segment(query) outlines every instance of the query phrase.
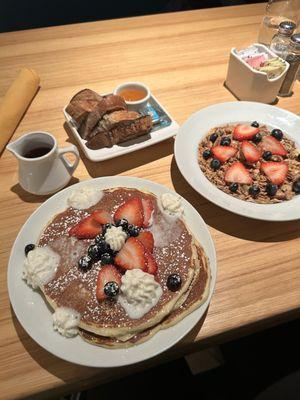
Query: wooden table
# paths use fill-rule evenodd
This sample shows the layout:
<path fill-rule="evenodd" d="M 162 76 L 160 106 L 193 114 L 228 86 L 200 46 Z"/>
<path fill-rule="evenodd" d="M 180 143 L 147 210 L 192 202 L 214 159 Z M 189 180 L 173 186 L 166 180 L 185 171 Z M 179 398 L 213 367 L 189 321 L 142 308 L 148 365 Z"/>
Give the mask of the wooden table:
<path fill-rule="evenodd" d="M 83 155 L 73 181 L 115 174 L 142 177 L 174 188 L 197 208 L 208 225 L 216 246 L 219 268 L 216 291 L 201 331 L 199 326 L 176 347 L 158 358 L 129 368 L 111 369 L 94 369 L 81 367 L 62 361 L 41 348 L 26 334 L 14 316 L 9 303 L 6 284 L 6 268 L 11 247 L 20 228 L 33 211 L 46 199 L 26 194 L 18 184 L 18 166 L 13 156 L 6 150 L 0 160 L 1 187 L 0 198 L 1 287 L 0 292 L 1 351 L 0 365 L 1 399 L 10 399 L 37 395 L 42 398 L 103 382 L 209 345 L 223 342 L 298 316 L 300 303 L 300 242 L 299 221 L 283 223 L 269 223 L 240 217 L 211 204 L 190 188 L 179 172 L 173 156 L 173 139 L 129 155 L 96 164 L 86 160 Z M 42 130 L 53 132 L 61 146 L 71 140 L 64 128 L 63 107 L 76 92 L 85 87 L 106 93 L 123 81 L 136 80 L 145 82 L 178 122 L 182 123 L 192 113 L 201 108 L 214 103 L 235 100 L 223 86 L 230 48 L 234 46 L 241 48 L 256 40 L 264 5 L 251 5 L 99 22 L 0 34 L 0 97 L 4 94 L 19 69 L 24 66 L 35 68 L 41 76 L 42 87 L 16 132 L 14 138 L 27 131 Z M 294 97 L 279 100 L 279 106 L 294 112 L 299 112 L 300 88 L 297 82 Z"/>

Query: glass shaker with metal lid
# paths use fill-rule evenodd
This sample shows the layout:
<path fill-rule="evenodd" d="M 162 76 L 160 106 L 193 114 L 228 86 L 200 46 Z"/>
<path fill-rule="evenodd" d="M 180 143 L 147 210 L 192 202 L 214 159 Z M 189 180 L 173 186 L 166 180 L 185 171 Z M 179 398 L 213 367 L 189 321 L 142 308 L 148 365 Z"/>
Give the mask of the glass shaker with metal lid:
<path fill-rule="evenodd" d="M 283 97 L 289 96 L 293 93 L 292 91 L 293 85 L 296 79 L 300 64 L 300 32 L 291 36 L 290 42 L 287 55 L 286 60 L 290 65 L 290 66 L 287 72 L 284 80 L 279 92 L 279 95 Z"/>
<path fill-rule="evenodd" d="M 290 21 L 282 21 L 279 25 L 279 27 L 278 32 L 274 35 L 270 45 L 270 49 L 281 58 L 286 58 L 291 36 L 296 28 L 296 24 L 294 22 Z"/>

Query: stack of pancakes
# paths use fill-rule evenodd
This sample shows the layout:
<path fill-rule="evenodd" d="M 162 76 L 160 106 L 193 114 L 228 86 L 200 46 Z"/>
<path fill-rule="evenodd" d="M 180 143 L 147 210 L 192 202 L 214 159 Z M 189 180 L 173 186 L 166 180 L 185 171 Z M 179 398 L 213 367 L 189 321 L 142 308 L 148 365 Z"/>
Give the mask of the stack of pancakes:
<path fill-rule="evenodd" d="M 79 332 L 82 338 L 92 344 L 113 348 L 128 347 L 146 341 L 161 329 L 167 328 L 175 324 L 198 307 L 207 299 L 210 283 L 210 272 L 208 262 L 204 252 L 189 230 L 183 218 L 167 218 L 160 205 L 160 200 L 152 193 L 127 188 L 106 189 L 101 200 L 94 206 L 86 210 L 79 210 L 70 208 L 59 214 L 51 221 L 42 234 L 39 242 L 40 246 L 48 245 L 61 256 L 60 264 L 54 278 L 41 288 L 47 300 L 54 309 L 61 306 L 73 308 L 81 314 Z M 100 262 L 94 264 L 89 271 L 83 272 L 79 269 L 77 263 L 80 257 L 86 254 L 92 239 L 77 239 L 68 235 L 69 229 L 87 215 L 97 209 L 104 209 L 113 215 L 117 208 L 132 197 L 138 197 L 151 200 L 154 206 L 153 223 L 149 229 L 154 235 L 154 249 L 153 254 L 159 269 L 155 276 L 156 281 L 162 286 L 163 293 L 158 302 L 149 312 L 139 319 L 131 319 L 116 299 L 109 299 L 99 302 L 96 296 L 97 277 L 101 267 Z M 169 275 L 174 273 L 179 274 L 182 282 L 180 289 L 174 292 L 169 290 L 166 283 Z"/>

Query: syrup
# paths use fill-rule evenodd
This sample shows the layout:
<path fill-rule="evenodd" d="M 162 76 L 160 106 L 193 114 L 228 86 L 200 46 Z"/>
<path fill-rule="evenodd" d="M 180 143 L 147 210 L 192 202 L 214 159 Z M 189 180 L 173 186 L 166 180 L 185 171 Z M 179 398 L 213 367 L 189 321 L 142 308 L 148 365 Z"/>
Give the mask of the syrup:
<path fill-rule="evenodd" d="M 45 155 L 51 151 L 52 147 L 42 146 L 40 147 L 35 148 L 25 151 L 25 154 L 24 152 L 23 157 L 28 158 L 36 158 L 41 157 Z"/>
<path fill-rule="evenodd" d="M 142 89 L 130 89 L 127 88 L 120 90 L 121 91 L 117 94 L 120 95 L 126 101 L 136 101 L 141 100 L 146 97 L 146 91 Z"/>

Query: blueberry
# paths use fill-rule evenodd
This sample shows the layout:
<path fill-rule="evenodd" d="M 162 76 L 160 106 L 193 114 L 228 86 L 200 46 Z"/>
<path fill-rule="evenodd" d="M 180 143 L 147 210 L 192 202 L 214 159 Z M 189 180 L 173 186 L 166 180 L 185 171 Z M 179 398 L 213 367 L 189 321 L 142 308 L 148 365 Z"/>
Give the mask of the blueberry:
<path fill-rule="evenodd" d="M 101 254 L 109 251 L 110 249 L 109 245 L 107 244 L 103 235 L 99 235 L 95 237 L 95 242 L 98 246 Z"/>
<path fill-rule="evenodd" d="M 270 183 L 267 183 L 266 187 L 266 191 L 269 196 L 271 197 L 275 196 L 276 193 L 278 189 L 278 186 L 274 184 Z"/>
<path fill-rule="evenodd" d="M 128 227 L 128 221 L 125 219 L 121 219 L 117 221 L 116 224 L 117 227 L 122 227 L 123 230 L 126 231 Z"/>
<path fill-rule="evenodd" d="M 273 154 L 269 151 L 264 151 L 262 156 L 264 160 L 268 161 L 269 160 L 271 159 L 272 155 Z"/>
<path fill-rule="evenodd" d="M 104 253 L 103 255 L 102 253 L 100 260 L 101 260 L 101 264 L 103 265 L 108 264 L 113 264 L 114 260 L 112 254 L 108 253 Z"/>
<path fill-rule="evenodd" d="M 209 138 L 212 143 L 213 143 L 217 140 L 218 136 L 218 134 L 216 133 L 214 133 L 210 135 L 210 138 Z"/>
<path fill-rule="evenodd" d="M 141 229 L 131 224 L 129 224 L 128 227 L 127 232 L 129 236 L 131 236 L 135 237 L 139 235 L 140 230 Z"/>
<path fill-rule="evenodd" d="M 217 159 L 213 159 L 210 164 L 211 168 L 214 170 L 218 170 L 220 168 L 221 164 L 219 160 Z"/>
<path fill-rule="evenodd" d="M 251 124 L 252 127 L 258 128 L 259 127 L 259 123 L 257 121 L 253 121 Z"/>
<path fill-rule="evenodd" d="M 109 223 L 104 225 L 103 224 L 102 231 L 102 235 L 105 235 L 107 229 L 113 226 L 114 225 Z"/>
<path fill-rule="evenodd" d="M 257 133 L 253 136 L 252 141 L 255 143 L 259 143 L 262 139 L 262 135 L 259 133 Z"/>
<path fill-rule="evenodd" d="M 89 246 L 88 251 L 88 256 L 94 261 L 98 261 L 100 258 L 101 254 L 102 254 L 100 245 L 96 244 L 93 244 Z"/>
<path fill-rule="evenodd" d="M 234 193 L 238 190 L 238 184 L 236 183 L 231 183 L 229 187 L 230 191 Z"/>
<path fill-rule="evenodd" d="M 91 257 L 90 257 L 86 255 L 86 256 L 81 257 L 78 262 L 78 264 L 79 268 L 83 271 L 86 271 L 91 268 L 92 264 L 92 260 Z"/>
<path fill-rule="evenodd" d="M 298 180 L 294 182 L 292 188 L 292 189 L 296 194 L 300 194 L 300 180 Z"/>
<path fill-rule="evenodd" d="M 202 155 L 205 160 L 208 160 L 206 159 L 210 158 L 211 154 L 211 150 L 207 149 L 203 151 Z"/>
<path fill-rule="evenodd" d="M 112 281 L 111 282 L 107 282 L 104 287 L 104 292 L 106 296 L 111 297 L 115 297 L 119 292 L 119 286 L 116 282 Z"/>
<path fill-rule="evenodd" d="M 27 244 L 25 247 L 24 252 L 25 250 L 25 255 L 27 256 L 30 251 L 32 251 L 35 247 L 35 245 L 33 244 Z"/>
<path fill-rule="evenodd" d="M 256 185 L 253 185 L 252 187 L 251 185 L 248 191 L 250 195 L 254 198 L 257 197 L 260 192 L 260 188 Z"/>
<path fill-rule="evenodd" d="M 167 285 L 168 289 L 174 292 L 178 290 L 180 288 L 181 284 L 181 279 L 180 275 L 176 274 L 172 274 L 168 276 L 167 281 Z"/>
<path fill-rule="evenodd" d="M 283 138 L 283 132 L 279 129 L 273 129 L 271 132 L 271 134 L 273 137 L 279 141 L 281 141 Z"/>
<path fill-rule="evenodd" d="M 231 141 L 230 137 L 226 136 L 223 136 L 220 141 L 220 145 L 225 146 L 230 146 L 231 142 Z"/>

